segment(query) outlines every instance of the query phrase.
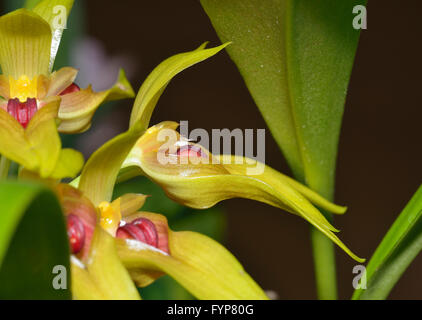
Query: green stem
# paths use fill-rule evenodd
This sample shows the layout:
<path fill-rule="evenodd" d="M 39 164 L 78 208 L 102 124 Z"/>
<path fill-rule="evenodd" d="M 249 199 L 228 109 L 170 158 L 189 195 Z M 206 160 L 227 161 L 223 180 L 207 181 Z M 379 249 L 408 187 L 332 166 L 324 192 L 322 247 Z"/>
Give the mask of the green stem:
<path fill-rule="evenodd" d="M 11 163 L 11 161 L 5 157 L 4 156 L 0 156 L 0 179 L 6 179 L 8 176 Z"/>
<path fill-rule="evenodd" d="M 336 267 L 334 244 L 324 235 L 320 231 L 313 227 L 311 228 L 311 238 L 313 253 L 315 277 L 316 281 L 317 295 L 318 299 L 323 300 L 333 300 L 337 299 L 337 290 Z"/>

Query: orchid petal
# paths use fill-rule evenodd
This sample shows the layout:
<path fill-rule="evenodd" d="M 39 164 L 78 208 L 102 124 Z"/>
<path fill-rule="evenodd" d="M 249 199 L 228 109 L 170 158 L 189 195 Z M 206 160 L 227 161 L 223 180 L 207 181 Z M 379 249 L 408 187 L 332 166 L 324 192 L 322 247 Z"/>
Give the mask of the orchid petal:
<path fill-rule="evenodd" d="M 133 108 L 129 130 L 106 143 L 92 155 L 85 166 L 80 178 L 74 181 L 73 184 L 78 185 L 96 206 L 103 201 L 111 201 L 113 189 L 120 169 L 123 162 L 139 137 L 141 136 L 146 129 L 152 112 L 161 94 L 168 83 L 175 75 L 191 65 L 206 59 L 224 48 L 227 44 L 214 48 L 204 50 L 205 44 L 194 51 L 174 56 L 168 59 L 157 67 L 149 76 L 139 91 Z M 65 132 L 70 129 L 65 127 L 64 121 L 66 121 L 64 114 L 63 101 L 59 116 L 63 121 L 59 129 Z M 79 113 L 75 109 L 73 113 Z M 62 98 L 66 100 L 66 95 Z"/>
<path fill-rule="evenodd" d="M 58 95 L 74 82 L 78 72 L 79 71 L 75 69 L 70 67 L 64 67 L 55 72 L 51 74 L 50 79 L 50 81 L 46 95 L 47 97 L 50 96 L 54 96 Z"/>
<path fill-rule="evenodd" d="M 25 137 L 25 132 L 22 126 L 10 115 L 4 110 L 0 108 L 0 154 L 4 155 L 5 157 L 22 165 L 30 170 L 35 170 L 38 166 L 38 157 Z"/>
<path fill-rule="evenodd" d="M 149 196 L 140 194 L 136 194 L 130 193 L 132 194 L 126 194 L 121 197 L 120 198 L 120 205 L 121 217 L 125 217 L 132 214 L 142 208 L 145 203 L 148 197 Z"/>
<path fill-rule="evenodd" d="M 182 53 L 173 56 L 165 60 L 152 71 L 143 84 L 140 89 L 134 104 L 132 111 L 130 122 L 131 127 L 136 124 L 141 126 L 143 130 L 147 129 L 149 124 L 152 113 L 162 93 L 172 78 L 185 69 L 214 55 L 226 47 L 230 43 L 226 43 L 215 48 L 205 49 L 206 42 L 195 50 L 190 52 Z"/>
<path fill-rule="evenodd" d="M 63 209 L 64 214 L 67 216 L 71 214 L 78 216 L 81 220 L 84 226 L 85 232 L 85 242 L 83 248 L 76 256 L 76 257 L 84 262 L 87 260 L 89 253 L 93 234 L 98 218 L 97 210 L 87 198 L 83 194 L 81 191 L 66 184 L 60 184 L 55 187 L 59 199 Z"/>
<path fill-rule="evenodd" d="M 10 97 L 10 90 L 9 81 L 4 75 L 0 75 L 0 97 L 7 101 Z"/>
<path fill-rule="evenodd" d="M 107 142 L 95 152 L 89 159 L 84 167 L 79 180 L 77 183 L 79 189 L 83 191 L 86 196 L 97 206 L 104 201 L 111 201 L 115 182 L 121 166 L 123 162 L 135 143 L 141 135 L 143 131 L 138 131 L 133 129 L 119 135 Z"/>
<path fill-rule="evenodd" d="M 49 177 L 55 168 L 60 155 L 61 147 L 61 143 L 60 138 L 57 132 L 57 128 L 55 119 L 57 115 L 60 104 L 60 98 L 56 98 L 37 111 L 34 116 L 30 121 L 25 131 L 25 135 L 27 139 L 34 151 L 38 155 L 39 173 L 42 178 L 46 178 Z"/>
<path fill-rule="evenodd" d="M 4 75 L 13 77 L 15 79 L 19 79 L 21 75 L 26 75 L 30 79 L 42 74 L 46 76 L 49 72 L 49 63 L 51 39 L 51 29 L 47 22 L 42 19 L 39 15 L 25 9 L 20 9 L 0 17 L 0 64 Z"/>
<path fill-rule="evenodd" d="M 50 177 L 54 179 L 71 178 L 75 177 L 81 170 L 83 166 L 84 162 L 84 158 L 82 154 L 76 150 L 70 149 L 61 149 L 58 160 L 54 169 Z"/>
<path fill-rule="evenodd" d="M 54 63 L 60 43 L 64 28 L 66 30 L 67 19 L 73 6 L 74 0 L 43 0 L 36 5 L 33 9 L 33 11 L 42 17 L 45 21 L 49 23 L 52 33 L 52 38 L 49 65 L 49 70 L 51 73 Z"/>
<path fill-rule="evenodd" d="M 168 234 L 170 254 L 135 240 L 116 239 L 118 254 L 121 260 L 135 278 L 138 285 L 146 285 L 163 272 L 171 276 L 195 296 L 200 299 L 268 299 L 263 291 L 245 271 L 241 265 L 231 253 L 218 243 L 210 238 L 195 232 L 174 232 L 169 229 Z M 166 220 L 163 216 L 150 213 L 141 213 L 136 216 L 143 216 L 157 224 L 157 220 Z M 154 221 L 153 216 L 157 216 Z"/>
<path fill-rule="evenodd" d="M 140 298 L 138 291 L 124 266 L 117 255 L 115 239 L 100 227 L 97 225 L 92 239 L 91 248 L 88 260 L 86 264 L 87 270 L 90 276 L 93 281 L 104 295 L 106 299 L 131 300 L 139 300 Z"/>
<path fill-rule="evenodd" d="M 73 299 L 76 300 L 105 300 L 106 298 L 94 281 L 93 281 L 85 267 L 76 257 L 72 256 L 71 259 L 71 276 L 72 284 L 71 284 Z"/>
<path fill-rule="evenodd" d="M 134 96 L 134 92 L 127 79 L 123 70 L 121 70 L 117 81 L 111 89 L 99 92 L 94 92 L 90 86 L 87 88 L 73 93 L 67 94 L 62 96 L 62 101 L 59 112 L 59 118 L 61 122 L 58 128 L 60 132 L 67 133 L 72 133 L 85 131 L 89 128 L 92 117 L 99 106 L 104 102 L 126 98 L 130 98 Z"/>
<path fill-rule="evenodd" d="M 190 161 L 182 162 L 177 154 L 169 154 L 170 159 L 172 155 L 177 162 L 163 164 L 160 160 L 160 154 L 167 150 L 177 151 L 177 147 L 180 142 L 180 135 L 174 130 L 178 123 L 165 122 L 157 126 L 152 127 L 140 138 L 122 166 L 127 169 L 132 166 L 138 167 L 145 175 L 162 187 L 170 198 L 184 205 L 195 208 L 202 209 L 208 208 L 223 200 L 238 197 L 260 201 L 298 215 L 307 220 L 339 246 L 354 259 L 360 261 L 364 261 L 352 253 L 333 233 L 337 231 L 318 210 L 309 201 L 313 201 L 324 207 L 338 213 L 342 213 L 344 208 L 332 204 L 298 183 L 293 183 L 292 180 L 263 164 L 261 172 L 253 175 L 248 173 L 252 159 L 229 156 L 214 156 L 202 147 L 198 145 L 190 144 L 201 150 L 201 154 L 206 155 L 206 163 L 195 164 Z M 162 129 L 171 130 L 166 132 L 166 137 L 173 131 L 175 140 L 171 142 L 160 140 L 159 136 Z M 169 149 L 162 149 L 165 145 Z"/>

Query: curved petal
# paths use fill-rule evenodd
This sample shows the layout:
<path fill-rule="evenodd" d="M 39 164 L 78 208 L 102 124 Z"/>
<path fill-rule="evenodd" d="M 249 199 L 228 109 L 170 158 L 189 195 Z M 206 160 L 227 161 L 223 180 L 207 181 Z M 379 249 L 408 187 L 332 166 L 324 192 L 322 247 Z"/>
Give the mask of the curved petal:
<path fill-rule="evenodd" d="M 136 212 L 140 209 L 142 208 L 146 201 L 146 200 L 149 196 L 148 195 L 129 193 L 131 194 L 126 194 L 121 197 L 120 198 L 120 207 L 121 215 L 122 217 L 126 217 Z"/>
<path fill-rule="evenodd" d="M 46 76 L 49 72 L 50 49 L 52 33 L 49 24 L 37 14 L 24 9 L 20 9 L 0 17 L 0 65 L 4 75 L 13 77 L 15 79 L 19 79 L 21 75 L 26 75 L 30 79 L 42 74 Z"/>
<path fill-rule="evenodd" d="M 56 179 L 71 178 L 75 177 L 81 170 L 83 166 L 84 162 L 84 158 L 82 154 L 78 151 L 71 149 L 61 149 L 58 160 L 54 169 L 51 174 L 50 178 Z"/>
<path fill-rule="evenodd" d="M 123 167 L 137 166 L 148 177 L 162 187 L 170 198 L 184 205 L 201 209 L 208 208 L 223 200 L 237 197 L 251 199 L 269 204 L 300 216 L 312 224 L 338 245 L 355 260 L 363 261 L 351 252 L 333 233 L 337 231 L 307 198 L 330 210 L 340 213 L 344 213 L 344 208 L 332 204 L 319 196 L 304 186 L 292 182 L 289 178 L 262 164 L 263 168 L 262 173 L 252 175 L 248 174 L 251 159 L 239 157 L 225 156 L 225 159 L 211 154 L 201 146 L 192 144 L 180 139 L 180 135 L 174 130 L 178 123 L 167 122 L 150 128 L 138 141 L 135 147 L 124 162 Z M 201 151 L 198 164 L 192 163 L 191 158 L 185 159 L 177 153 L 179 146 L 188 144 Z M 164 137 L 170 138 L 166 142 Z M 162 161 L 167 159 L 167 163 Z"/>
<path fill-rule="evenodd" d="M 105 300 L 106 298 L 93 280 L 83 264 L 75 257 L 71 255 L 71 275 L 72 285 L 71 283 L 72 291 L 72 298 L 75 300 Z"/>
<path fill-rule="evenodd" d="M 10 89 L 9 82 L 8 78 L 3 75 L 0 75 L 0 97 L 7 101 L 10 97 Z"/>
<path fill-rule="evenodd" d="M 25 137 L 25 131 L 21 125 L 10 115 L 4 109 L 0 108 L 0 154 L 4 155 L 7 158 L 22 165 L 29 170 L 36 170 L 39 164 L 38 157 L 36 153 Z"/>
<path fill-rule="evenodd" d="M 138 291 L 125 268 L 117 255 L 114 238 L 104 231 L 101 227 L 97 226 L 92 239 L 92 244 L 88 259 L 85 265 L 73 261 L 72 268 L 72 274 L 73 278 L 72 291 L 77 299 L 93 299 L 126 300 L 139 300 L 140 298 Z M 94 288 L 94 295 L 85 292 L 85 290 L 90 290 Z"/>
<path fill-rule="evenodd" d="M 78 186 L 95 205 L 99 205 L 102 201 L 111 201 L 115 182 L 122 164 L 127 155 L 130 151 L 137 140 L 142 135 L 142 131 L 130 130 L 115 137 L 96 150 L 92 156 L 88 160 L 82 171 L 80 178 L 75 180 L 72 185 Z"/>
<path fill-rule="evenodd" d="M 25 135 L 27 140 L 36 154 L 38 155 L 39 173 L 42 178 L 50 177 L 55 168 L 60 155 L 61 147 L 61 141 L 58 133 L 55 119 L 56 119 L 60 103 L 60 98 L 56 97 L 36 112 L 34 116 L 30 121 L 25 131 Z"/>
<path fill-rule="evenodd" d="M 62 101 L 59 112 L 59 118 L 61 122 L 59 126 L 59 131 L 65 133 L 72 133 L 85 131 L 89 128 L 91 120 L 96 110 L 103 102 L 122 99 L 126 98 L 130 98 L 134 96 L 134 92 L 127 79 L 123 70 L 121 69 L 118 80 L 114 86 L 109 90 L 98 92 L 94 92 L 91 87 L 89 87 L 80 91 L 68 94 L 62 96 Z"/>
<path fill-rule="evenodd" d="M 78 70 L 70 67 L 65 67 L 56 71 L 51 74 L 47 92 L 46 97 L 58 95 L 74 82 L 78 72 Z"/>
<path fill-rule="evenodd" d="M 55 189 L 64 213 L 66 217 L 70 214 L 78 216 L 81 220 L 84 226 L 85 232 L 85 242 L 83 248 L 76 256 L 76 257 L 84 262 L 87 258 L 90 250 L 92 237 L 98 218 L 97 210 L 87 198 L 83 194 L 81 191 L 66 184 L 60 184 L 55 186 Z"/>
<path fill-rule="evenodd" d="M 52 32 L 52 38 L 50 55 L 49 64 L 49 71 L 51 72 L 54 62 L 60 43 L 64 28 L 66 30 L 67 20 L 73 5 L 74 0 L 43 0 L 38 3 L 32 10 L 43 18 L 50 25 Z"/>
<path fill-rule="evenodd" d="M 268 299 L 264 292 L 246 272 L 233 255 L 217 242 L 203 235 L 193 232 L 174 232 L 168 229 L 168 242 L 170 254 L 135 240 L 116 239 L 118 255 L 123 263 L 129 270 L 138 285 L 146 286 L 163 272 L 171 276 L 195 296 L 200 299 Z M 160 223 L 168 228 L 166 219 L 161 215 L 149 213 L 139 213 L 137 217 L 141 216 L 152 220 L 156 225 Z"/>
<path fill-rule="evenodd" d="M 190 52 L 182 53 L 172 56 L 164 61 L 153 70 L 142 85 L 139 91 L 133 107 L 130 122 L 131 127 L 136 123 L 145 131 L 148 127 L 152 113 L 162 93 L 172 78 L 185 69 L 210 57 L 216 54 L 227 46 L 229 42 L 214 48 L 205 49 L 206 43 L 205 43 L 198 48 Z"/>

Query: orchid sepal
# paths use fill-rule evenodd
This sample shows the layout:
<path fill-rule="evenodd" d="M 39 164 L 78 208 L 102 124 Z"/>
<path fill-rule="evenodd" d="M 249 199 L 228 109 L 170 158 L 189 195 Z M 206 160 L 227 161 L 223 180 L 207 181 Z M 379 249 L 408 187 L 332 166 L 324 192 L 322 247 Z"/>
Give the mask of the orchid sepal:
<path fill-rule="evenodd" d="M 338 238 L 333 232 L 338 232 L 311 202 L 335 213 L 343 214 L 345 209 L 326 200 L 305 186 L 270 168 L 251 159 L 240 157 L 214 155 L 201 146 L 183 140 L 175 130 L 179 124 L 173 122 L 164 122 L 148 129 L 144 135 L 139 139 L 121 167 L 127 170 L 131 167 L 137 167 L 137 170 L 162 187 L 170 198 L 184 205 L 200 209 L 208 208 L 223 200 L 237 197 L 250 199 L 263 202 L 300 216 L 309 222 L 322 232 L 354 259 L 360 262 L 365 261 L 351 252 Z M 199 162 L 194 164 L 190 159 L 181 162 L 181 157 L 177 153 L 182 144 L 186 146 L 192 146 L 199 150 L 201 155 L 206 155 L 201 159 L 193 159 Z M 250 168 L 261 164 L 262 173 L 252 175 L 248 174 Z M 166 130 L 164 134 L 160 135 L 161 130 Z M 169 138 L 166 142 L 163 137 Z"/>

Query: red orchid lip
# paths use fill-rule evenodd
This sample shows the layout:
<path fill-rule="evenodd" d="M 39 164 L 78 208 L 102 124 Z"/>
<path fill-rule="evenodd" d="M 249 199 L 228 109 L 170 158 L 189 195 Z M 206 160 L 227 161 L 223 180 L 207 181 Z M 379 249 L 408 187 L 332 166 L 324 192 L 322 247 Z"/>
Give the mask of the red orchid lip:
<path fill-rule="evenodd" d="M 24 102 L 20 102 L 19 98 L 15 98 L 8 101 L 7 109 L 8 113 L 14 117 L 25 129 L 37 110 L 37 102 L 35 98 L 29 98 Z"/>
<path fill-rule="evenodd" d="M 202 158 L 207 158 L 207 156 L 203 150 L 198 146 L 194 145 L 188 145 L 180 147 L 177 151 L 177 155 L 183 157 Z"/>
<path fill-rule="evenodd" d="M 81 90 L 79 86 L 75 83 L 73 83 L 70 85 L 59 94 L 61 96 L 72 93 L 77 92 Z"/>
<path fill-rule="evenodd" d="M 125 225 L 118 228 L 116 233 L 116 237 L 124 239 L 132 239 L 140 241 L 156 248 L 158 248 L 158 233 L 156 228 L 153 222 L 148 219 L 144 218 L 139 218 Z"/>

